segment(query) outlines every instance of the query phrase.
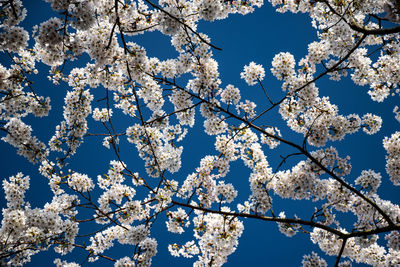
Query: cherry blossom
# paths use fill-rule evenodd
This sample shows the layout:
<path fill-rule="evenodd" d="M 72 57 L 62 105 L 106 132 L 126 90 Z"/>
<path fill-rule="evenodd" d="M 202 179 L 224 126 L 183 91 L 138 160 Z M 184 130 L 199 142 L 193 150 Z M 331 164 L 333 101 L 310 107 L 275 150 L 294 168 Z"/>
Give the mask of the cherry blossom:
<path fill-rule="evenodd" d="M 0 265 L 21 266 L 29 262 L 34 254 L 51 249 L 58 254 L 53 263 L 57 266 L 80 266 L 63 258 L 65 254 L 84 253 L 89 263 L 98 264 L 104 260 L 117 266 L 150 266 L 160 250 L 168 250 L 171 256 L 193 258 L 193 266 L 223 266 L 237 249 L 248 219 L 275 224 L 284 236 L 305 235 L 319 248 L 319 252 L 310 252 L 298 261 L 304 266 L 327 266 L 330 261 L 342 267 L 360 263 L 375 266 L 400 266 L 400 206 L 381 191 L 388 181 L 395 186 L 400 185 L 400 131 L 388 132 L 389 122 L 381 112 L 360 114 L 351 106 L 345 111 L 325 89 L 323 79 L 336 84 L 343 99 L 348 97 L 340 85 L 342 80 L 353 83 L 360 91 L 383 109 L 389 107 L 392 122 L 400 121 L 399 106 L 389 106 L 399 98 L 400 68 L 400 9 L 398 0 L 361 1 L 295 0 L 145 0 L 125 1 L 103 0 L 45 0 L 53 12 L 32 29 L 24 29 L 22 22 L 31 15 L 20 0 L 6 0 L 0 2 L 0 52 L 4 58 L 0 67 L 0 121 L 1 139 L 29 161 L 40 172 L 27 175 L 20 172 L 2 180 L 6 205 L 3 209 L 0 230 Z M 221 50 L 203 25 L 230 18 L 234 14 L 248 15 L 264 5 L 272 5 L 279 13 L 302 13 L 309 17 L 316 37 L 305 46 L 304 55 L 287 51 L 276 53 L 270 62 L 260 58 L 262 65 L 249 60 L 236 75 L 243 82 L 226 79 L 219 71 L 225 62 L 216 60 Z M 366 144 L 375 158 L 375 149 L 383 144 L 385 169 L 377 170 L 370 166 L 356 172 L 352 160 L 359 155 L 349 154 L 340 145 L 349 135 L 381 138 L 378 146 Z M 51 106 L 47 91 L 36 88 L 34 80 L 44 77 L 60 89 L 64 102 L 56 124 L 45 141 L 32 118 L 51 117 L 57 109 Z M 105 166 L 98 164 L 95 175 L 75 167 L 74 162 L 85 147 L 85 142 L 98 144 L 111 158 Z M 138 43 L 137 35 L 151 32 L 162 35 L 170 41 L 173 52 L 159 59 L 145 46 Z M 53 197 L 37 208 L 26 196 L 35 175 L 43 177 Z M 191 149 L 190 142 L 203 142 L 192 134 L 202 134 L 212 141 L 211 148 L 194 163 L 197 167 L 187 172 L 185 153 Z M 293 215 L 279 205 L 281 199 L 302 203 L 309 201 L 312 208 Z M 164 247 L 152 227 L 160 227 L 177 238 Z M 129 246 L 129 255 L 113 256 L 112 247 Z M 247 177 L 239 177 L 233 170 L 238 166 L 247 170 Z M 239 179 L 248 182 L 248 190 L 240 187 Z M 273 88 L 272 78 L 281 88 Z"/>

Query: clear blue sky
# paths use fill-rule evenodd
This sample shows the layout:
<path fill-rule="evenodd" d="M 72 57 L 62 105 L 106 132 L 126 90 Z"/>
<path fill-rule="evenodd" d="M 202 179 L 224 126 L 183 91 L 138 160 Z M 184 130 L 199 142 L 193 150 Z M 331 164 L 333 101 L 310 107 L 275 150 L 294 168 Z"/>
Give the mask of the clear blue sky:
<path fill-rule="evenodd" d="M 242 96 L 263 105 L 258 99 L 263 94 L 258 86 L 248 87 L 240 77 L 243 66 L 252 61 L 264 65 L 267 74 L 264 84 L 276 99 L 282 95 L 279 82 L 269 72 L 273 56 L 280 52 L 291 52 L 297 61 L 307 53 L 307 44 L 316 39 L 316 33 L 311 26 L 311 20 L 305 15 L 276 13 L 268 2 L 262 8 L 247 16 L 235 15 L 225 20 L 212 23 L 205 22 L 200 24 L 199 31 L 209 35 L 213 44 L 222 48 L 222 52 L 214 50 L 215 58 L 218 62 L 223 86 L 233 84 L 242 90 Z M 332 102 L 338 105 L 341 114 L 346 115 L 353 113 L 362 115 L 369 112 L 382 116 L 384 122 L 381 130 L 376 136 L 369 136 L 360 132 L 346 137 L 342 143 L 329 143 L 337 147 L 341 156 L 350 155 L 352 159 L 353 169 L 347 180 L 354 181 L 363 169 L 373 169 L 383 175 L 383 184 L 378 192 L 385 199 L 390 199 L 396 203 L 400 203 L 400 189 L 392 187 L 384 168 L 384 158 L 385 152 L 382 146 L 382 139 L 400 128 L 400 124 L 395 121 L 392 111 L 395 104 L 400 102 L 398 98 L 391 98 L 382 103 L 373 102 L 367 94 L 368 88 L 355 86 L 348 78 L 338 83 L 324 79 L 317 83 L 321 95 L 330 96 Z M 275 223 L 245 220 L 245 231 L 240 239 L 237 251 L 229 257 L 226 266 L 300 266 L 303 254 L 309 254 L 313 251 L 323 255 L 317 246 L 313 245 L 306 234 L 299 234 L 291 238 L 287 238 L 279 232 Z M 1 179 L 22 172 L 31 177 L 31 188 L 27 196 L 33 206 L 41 207 L 52 196 L 44 178 L 37 172 L 37 166 L 32 166 L 26 159 L 16 155 L 14 147 L 1 142 L 0 147 L 3 156 L 0 162 Z M 23 121 L 33 124 L 33 134 L 46 143 L 53 134 L 56 126 L 62 118 L 63 99 L 68 89 L 65 85 L 55 87 L 46 78 L 47 66 L 39 65 L 40 75 L 36 77 L 34 87 L 39 95 L 52 97 L 52 109 L 48 118 L 41 119 L 30 116 Z M 207 154 L 214 154 L 214 138 L 204 135 L 201 117 L 197 116 L 196 124 L 184 141 L 183 166 L 179 173 L 170 176 L 181 182 L 198 166 L 201 158 Z M 114 159 L 112 152 L 101 146 L 96 146 L 97 138 L 90 138 L 78 149 L 77 156 L 71 162 L 69 168 L 79 172 L 86 173 L 93 178 L 107 171 L 109 160 Z M 167 245 L 176 241 L 177 236 L 166 232 L 165 222 L 161 218 L 152 231 L 152 236 L 158 239 L 158 254 L 153 260 L 153 266 L 173 265 L 178 266 L 188 266 L 192 261 L 170 256 L 167 250 Z M 168 38 L 155 32 L 131 39 L 147 48 L 147 54 L 151 57 L 156 56 L 165 59 L 178 55 L 170 45 Z M 250 192 L 248 184 L 249 171 L 241 162 L 233 164 L 226 181 L 236 185 L 239 192 L 239 199 L 245 200 Z M 51 12 L 48 4 L 43 1 L 23 1 L 28 9 L 28 16 L 23 24 L 31 30 L 31 26 L 57 14 Z M 274 197 L 275 209 L 282 207 L 288 217 L 298 214 L 308 214 L 305 218 L 311 217 L 313 203 L 283 200 Z M 136 148 L 130 144 L 122 148 L 121 154 L 130 168 L 144 174 L 143 163 L 136 155 Z M 302 137 L 287 130 L 286 123 L 282 121 L 276 111 L 263 120 L 280 127 L 285 137 L 301 143 Z M 55 255 L 50 251 L 33 257 L 31 262 L 26 266 L 51 266 Z M 267 153 L 271 166 L 276 167 L 279 163 L 280 155 L 285 155 L 292 150 L 281 145 L 278 149 Z M 89 132 L 101 131 L 101 127 L 89 118 Z M 76 250 L 72 255 L 79 255 L 68 259 L 81 263 L 85 256 Z M 104 90 L 91 90 L 97 100 L 104 97 Z M 191 239 L 191 230 L 181 239 L 183 243 Z M 122 116 L 115 116 L 121 120 L 114 123 L 121 122 L 125 127 L 129 125 Z M 107 266 L 112 264 L 101 259 L 97 265 Z M 0 55 L 2 64 L 7 64 L 6 55 Z M 334 257 L 324 257 L 332 264 Z M 4 199 L 0 199 L 0 208 L 5 205 Z M 283 168 L 289 168 L 295 161 L 290 162 Z M 113 252 L 121 252 L 121 247 L 117 247 Z M 129 255 L 129 248 L 125 247 L 126 255 Z M 119 127 L 117 131 L 124 131 L 124 127 Z M 68 64 L 67 69 L 74 67 Z"/>

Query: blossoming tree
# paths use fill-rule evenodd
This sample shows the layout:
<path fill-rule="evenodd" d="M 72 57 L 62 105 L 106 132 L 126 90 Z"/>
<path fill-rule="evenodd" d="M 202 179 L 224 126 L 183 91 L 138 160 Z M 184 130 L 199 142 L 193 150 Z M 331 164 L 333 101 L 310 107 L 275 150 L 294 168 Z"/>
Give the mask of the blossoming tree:
<path fill-rule="evenodd" d="M 395 186 L 400 186 L 400 130 L 383 139 L 386 152 L 386 174 L 366 167 L 360 174 L 350 174 L 351 161 L 334 146 L 350 134 L 376 134 L 381 128 L 382 118 L 373 114 L 342 114 L 334 103 L 319 94 L 317 83 L 323 76 L 338 81 L 348 74 L 356 85 L 369 87 L 371 101 L 383 102 L 388 98 L 399 98 L 400 61 L 400 3 L 396 0 L 268 0 L 279 12 L 306 13 L 310 18 L 319 39 L 308 44 L 308 52 L 297 62 L 290 52 L 281 52 L 274 56 L 270 72 L 283 84 L 279 99 L 273 97 L 264 80 L 266 72 L 262 65 L 250 61 L 239 76 L 250 86 L 259 87 L 262 100 L 243 99 L 239 87 L 220 76 L 214 54 L 220 50 L 205 33 L 198 30 L 199 22 L 226 19 L 233 13 L 245 15 L 264 5 L 262 0 L 46 0 L 54 11 L 54 17 L 47 18 L 30 33 L 19 25 L 29 16 L 21 0 L 1 0 L 0 51 L 5 63 L 0 66 L 0 127 L 3 141 L 15 147 L 18 154 L 28 159 L 47 181 L 53 195 L 43 207 L 33 208 L 25 195 L 30 185 L 29 174 L 18 173 L 2 181 L 7 203 L 3 209 L 0 233 L 0 264 L 23 265 L 35 254 L 51 248 L 61 255 L 84 251 L 89 262 L 105 261 L 116 266 L 150 266 L 153 257 L 157 257 L 157 236 L 151 233 L 156 221 L 166 219 L 166 231 L 174 233 L 193 232 L 192 239 L 182 243 L 171 242 L 168 248 L 171 255 L 193 258 L 194 266 L 222 266 L 236 249 L 248 218 L 278 225 L 279 232 L 290 237 L 298 233 L 307 235 L 325 254 L 310 252 L 300 260 L 304 266 L 327 266 L 326 257 L 334 257 L 335 266 L 351 266 L 352 262 L 379 266 L 400 266 L 400 206 L 377 193 L 382 181 L 387 178 Z M 33 81 L 40 77 L 36 68 L 39 63 L 48 65 L 48 77 L 55 85 L 66 86 L 62 118 L 50 140 L 39 140 L 33 133 L 35 126 L 25 122 L 29 116 L 46 117 L 51 109 L 50 97 L 38 94 Z M 199 166 L 183 177 L 174 175 L 185 163 L 183 141 L 188 138 L 195 124 L 202 124 L 205 133 L 213 137 L 215 149 L 202 157 Z M 80 147 L 90 137 L 110 150 L 110 166 L 100 166 L 98 178 L 69 168 L 68 163 L 80 154 Z M 148 55 L 146 49 L 135 42 L 135 36 L 157 30 L 168 37 L 178 56 L 165 60 Z M 237 201 L 238 190 L 229 167 L 237 160 L 250 169 L 249 186 L 251 192 L 244 201 Z M 280 198 L 314 202 L 315 208 L 308 217 L 288 216 L 273 201 Z M 283 145 L 295 151 L 286 155 L 277 167 L 269 163 L 267 155 L 276 153 Z M 130 245 L 132 253 L 115 258 L 107 254 L 110 247 L 122 245 Z M 119 151 L 124 141 L 133 144 L 129 148 L 143 160 L 132 162 Z M 299 135 L 295 138 L 286 137 L 282 130 L 282 122 Z M 93 132 L 87 125 L 91 119 L 102 125 L 103 132 Z M 282 120 L 265 122 L 263 118 L 278 111 Z M 79 266 L 56 257 L 56 266 Z M 65 65 L 73 64 L 76 59 L 83 65 L 66 71 Z M 125 116 L 128 126 L 122 129 L 117 114 Z M 400 109 L 393 105 L 393 115 L 400 123 Z M 347 215 L 355 219 L 350 226 L 341 222 Z M 97 91 L 107 95 L 99 101 L 94 101 Z M 138 164 L 144 164 L 145 171 L 138 173 Z M 295 164 L 287 164 L 286 160 L 295 158 Z"/>

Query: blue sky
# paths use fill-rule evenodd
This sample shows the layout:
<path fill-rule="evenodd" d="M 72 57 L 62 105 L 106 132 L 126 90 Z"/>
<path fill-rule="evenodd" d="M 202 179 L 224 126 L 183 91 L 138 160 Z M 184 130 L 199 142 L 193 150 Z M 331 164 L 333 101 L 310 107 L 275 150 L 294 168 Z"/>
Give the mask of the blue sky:
<path fill-rule="evenodd" d="M 219 63 L 222 85 L 233 84 L 241 90 L 243 98 L 248 98 L 261 106 L 259 99 L 262 94 L 261 88 L 256 86 L 248 87 L 240 77 L 243 66 L 253 61 L 264 66 L 266 70 L 264 85 L 277 100 L 282 95 L 281 84 L 269 72 L 273 56 L 280 52 L 291 52 L 298 62 L 306 53 L 308 44 L 316 39 L 316 33 L 311 26 L 311 19 L 301 14 L 284 14 L 276 13 L 270 4 L 266 3 L 262 8 L 247 16 L 234 15 L 223 21 L 207 22 L 200 23 L 198 30 L 209 35 L 213 44 L 222 48 L 222 51 L 213 51 L 214 57 Z M 353 113 L 362 115 L 369 112 L 382 116 L 384 122 L 381 130 L 376 136 L 370 136 L 360 132 L 347 136 L 343 142 L 328 143 L 337 147 L 340 156 L 351 155 L 353 167 L 347 181 L 354 181 L 363 169 L 373 169 L 383 175 L 383 183 L 379 191 L 382 197 L 400 204 L 400 190 L 392 186 L 384 169 L 385 160 L 382 139 L 400 128 L 392 113 L 394 105 L 399 102 L 398 97 L 390 98 L 383 103 L 372 102 L 367 93 L 368 88 L 355 86 L 349 78 L 339 82 L 323 79 L 317 83 L 321 95 L 330 96 L 332 102 L 338 105 L 341 114 L 346 115 Z M 237 251 L 229 257 L 226 266 L 300 266 L 303 254 L 309 254 L 313 251 L 323 255 L 317 246 L 313 245 L 306 234 L 299 234 L 289 239 L 279 232 L 275 223 L 263 222 L 245 219 L 245 231 L 240 239 Z M 14 148 L 2 142 L 0 146 L 3 156 L 0 162 L 0 178 L 5 178 L 20 172 L 31 176 L 31 188 L 27 195 L 33 206 L 41 207 L 52 196 L 44 178 L 37 172 L 37 166 L 32 166 L 26 159 L 16 155 Z M 47 67 L 39 64 L 40 74 L 35 79 L 34 87 L 39 95 L 50 96 L 52 100 L 52 109 L 48 118 L 41 119 L 30 116 L 23 120 L 33 125 L 33 134 L 46 143 L 52 135 L 56 126 L 62 118 L 63 99 L 68 88 L 64 85 L 56 87 L 46 79 Z M 171 177 L 181 182 L 198 166 L 201 158 L 208 154 L 214 154 L 214 139 L 204 133 L 201 118 L 197 113 L 195 126 L 184 141 L 183 168 Z M 78 172 L 86 173 L 93 178 L 107 171 L 109 162 L 113 157 L 112 152 L 97 144 L 100 140 L 93 137 L 86 140 L 85 144 L 78 149 L 77 156 L 71 160 L 69 167 Z M 153 266 L 164 266 L 167 261 L 169 265 L 188 266 L 192 261 L 170 256 L 167 250 L 167 245 L 176 241 L 177 235 L 168 233 L 161 216 L 151 233 L 159 241 L 158 254 L 153 260 Z M 148 56 L 166 59 L 177 55 L 166 37 L 156 32 L 131 39 L 147 49 Z M 250 192 L 248 184 L 249 171 L 240 161 L 233 164 L 226 181 L 238 186 L 240 200 L 245 200 Z M 23 24 L 31 29 L 33 25 L 56 15 L 50 11 L 48 4 L 43 1 L 24 1 L 28 10 L 28 16 Z M 313 203 L 283 200 L 274 197 L 275 209 L 285 210 L 288 217 L 298 214 L 311 214 L 313 210 Z M 144 174 L 143 163 L 137 156 L 136 148 L 124 141 L 120 141 L 127 146 L 122 146 L 121 154 L 130 168 Z M 286 124 L 275 111 L 262 120 L 281 128 L 285 138 L 301 143 L 303 137 L 288 131 Z M 26 266 L 51 266 L 55 255 L 50 251 L 32 257 L 32 262 Z M 266 151 L 268 158 L 273 168 L 279 164 L 280 157 L 290 153 L 291 149 L 280 145 L 277 150 Z M 81 263 L 86 256 L 76 250 L 68 259 Z M 89 118 L 89 132 L 102 131 L 100 125 Z M 97 100 L 104 96 L 104 90 L 91 90 Z M 115 124 L 129 125 L 122 116 L 117 115 Z M 191 231 L 180 239 L 184 242 L 191 239 Z M 302 157 L 288 162 L 283 168 L 288 168 Z M 110 251 L 113 255 L 121 251 L 121 246 Z M 1 54 L 0 61 L 5 65 L 8 59 Z M 325 257 L 331 265 L 335 258 Z M 109 262 L 100 260 L 99 264 L 110 265 Z M 0 207 L 5 205 L 4 199 L 0 199 Z M 129 255 L 129 248 L 123 247 L 124 251 Z M 125 131 L 121 125 L 116 131 Z M 74 66 L 69 64 L 67 70 Z"/>

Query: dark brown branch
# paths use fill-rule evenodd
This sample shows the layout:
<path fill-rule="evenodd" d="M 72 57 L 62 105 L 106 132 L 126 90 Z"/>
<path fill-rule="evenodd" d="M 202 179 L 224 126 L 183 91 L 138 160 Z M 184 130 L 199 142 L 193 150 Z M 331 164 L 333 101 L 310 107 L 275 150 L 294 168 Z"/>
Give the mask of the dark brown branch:
<path fill-rule="evenodd" d="M 336 235 L 342 238 L 346 238 L 346 234 L 340 231 L 325 225 L 315 222 L 298 219 L 288 218 L 272 217 L 256 214 L 243 213 L 229 212 L 218 210 L 214 210 L 202 207 L 192 205 L 176 201 L 172 201 L 173 204 L 193 209 L 211 213 L 223 215 L 237 217 L 257 219 L 265 221 L 277 222 L 278 223 L 300 224 L 309 226 L 319 228 Z"/>
<path fill-rule="evenodd" d="M 343 238 L 343 241 L 338 255 L 336 259 L 335 265 L 333 266 L 338 267 L 339 263 L 343 253 L 345 247 L 347 242 L 347 238 Z"/>
<path fill-rule="evenodd" d="M 352 29 L 358 32 L 362 33 L 366 35 L 384 35 L 398 33 L 400 32 L 400 26 L 395 27 L 391 28 L 372 29 L 367 29 L 354 23 L 350 23 L 349 25 L 351 29 Z"/>

